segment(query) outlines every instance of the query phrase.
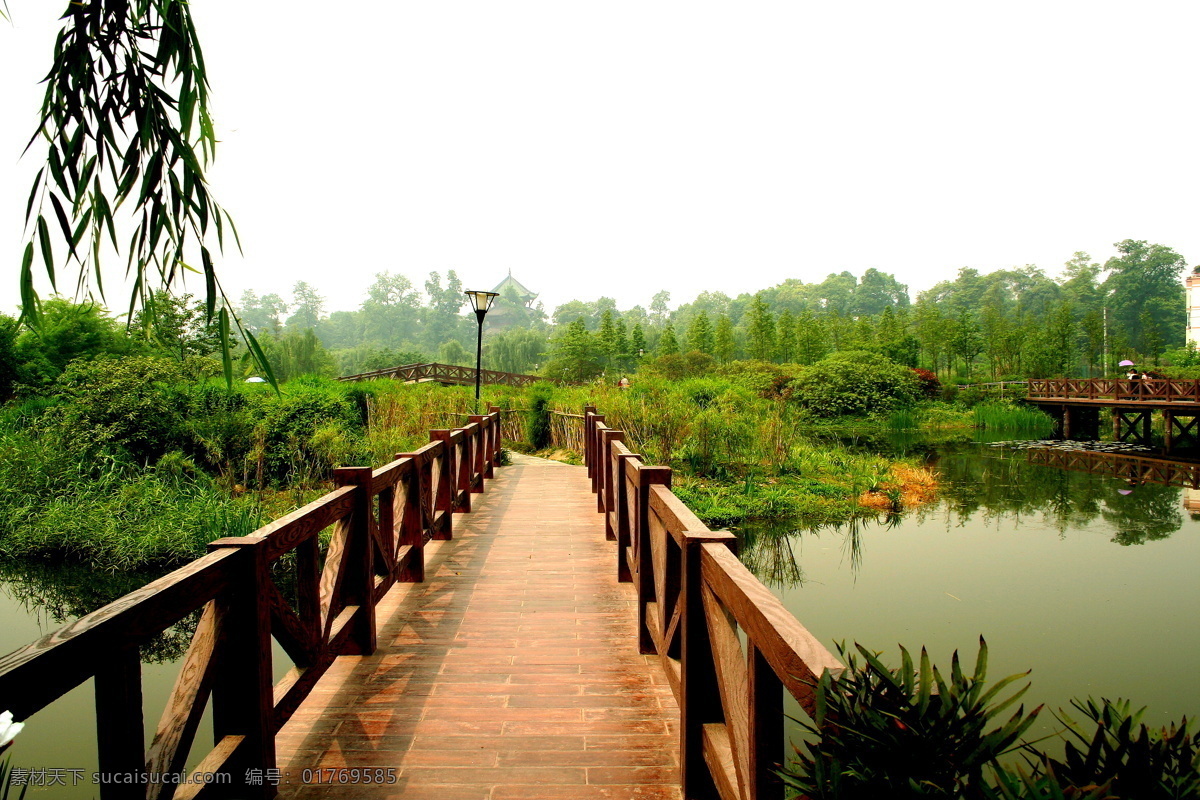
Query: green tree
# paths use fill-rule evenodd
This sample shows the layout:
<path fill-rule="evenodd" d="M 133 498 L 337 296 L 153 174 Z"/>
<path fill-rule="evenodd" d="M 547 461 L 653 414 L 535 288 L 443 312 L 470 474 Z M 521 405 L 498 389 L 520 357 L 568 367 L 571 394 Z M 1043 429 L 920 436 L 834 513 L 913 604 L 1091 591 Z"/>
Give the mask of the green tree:
<path fill-rule="evenodd" d="M 598 344 L 582 319 L 578 319 L 563 328 L 552 343 L 551 360 L 543 371 L 549 378 L 577 382 L 583 382 L 599 375 L 604 370 L 600 362 Z"/>
<path fill-rule="evenodd" d="M 15 346 L 20 382 L 35 387 L 46 387 L 58 377 L 72 361 L 107 356 L 120 356 L 134 353 L 140 347 L 139 343 L 125 334 L 124 327 L 106 314 L 103 308 L 93 303 L 76 304 L 61 298 L 49 298 L 42 303 L 41 323 L 37 330 L 24 330 L 17 338 Z"/>
<path fill-rule="evenodd" d="M 775 337 L 775 322 L 766 303 L 760 294 L 755 296 L 750 307 L 747 331 L 747 346 L 748 356 L 752 359 L 767 361 L 773 360 L 776 346 Z"/>
<path fill-rule="evenodd" d="M 1102 286 L 1113 330 L 1122 332 L 1138 351 L 1150 354 L 1152 347 L 1174 347 L 1182 345 L 1186 323 L 1184 291 L 1179 278 L 1186 264 L 1183 257 L 1168 247 L 1135 240 L 1125 240 L 1115 245 L 1120 255 L 1108 259 L 1104 268 L 1109 273 Z M 1154 320 L 1161 329 L 1156 331 L 1143 328 L 1142 319 Z"/>
<path fill-rule="evenodd" d="M 728 314 L 723 313 L 718 316 L 714 336 L 714 349 L 713 354 L 719 363 L 728 363 L 737 357 L 737 348 L 733 324 Z"/>
<path fill-rule="evenodd" d="M 10 398 L 13 392 L 18 373 L 18 364 L 15 345 L 18 332 L 18 321 L 6 315 L 0 314 L 0 403 Z"/>
<path fill-rule="evenodd" d="M 823 358 L 829 351 L 828 340 L 824 323 L 810 311 L 804 310 L 796 320 L 797 344 L 797 362 L 808 365 L 815 363 Z"/>
<path fill-rule="evenodd" d="M 35 176 L 26 218 L 27 243 L 22 260 L 20 280 L 23 316 L 37 326 L 40 303 L 33 289 L 33 262 L 41 260 L 53 284 L 56 264 L 78 265 L 78 285 L 87 295 L 92 286 L 103 296 L 101 255 L 106 237 L 119 248 L 116 223 L 128 217 L 134 227 L 125 261 L 135 286 L 129 315 L 155 291 L 179 284 L 189 262 L 203 271 L 208 288 L 207 311 L 214 312 L 221 294 L 208 244 L 230 232 L 231 220 L 210 195 L 203 171 L 214 154 L 217 138 L 209 109 L 208 81 L 188 2 L 178 0 L 137 3 L 82 0 L 68 6 L 56 44 L 36 133 L 30 143 L 46 146 L 46 166 Z M 56 252 L 53 237 L 62 236 Z"/>
<path fill-rule="evenodd" d="M 643 328 L 640 323 L 634 323 L 630 335 L 630 349 L 631 355 L 641 358 L 646 353 L 647 345 Z"/>
<path fill-rule="evenodd" d="M 950 342 L 954 355 L 962 360 L 966 369 L 966 374 L 970 375 L 974 362 L 983 351 L 984 345 L 981 331 L 972 314 L 968 311 L 962 311 L 953 323 Z"/>
<path fill-rule="evenodd" d="M 293 291 L 292 314 L 286 321 L 286 327 L 302 330 L 307 329 L 315 329 L 320 322 L 326 299 L 320 295 L 315 288 L 306 282 L 300 281 L 295 284 Z"/>
<path fill-rule="evenodd" d="M 617 348 L 617 334 L 612 309 L 605 309 L 602 313 L 597 338 L 600 353 L 604 367 L 609 369 L 616 364 Z"/>
<path fill-rule="evenodd" d="M 791 363 L 797 360 L 798 351 L 797 347 L 796 320 L 790 310 L 784 309 L 779 315 L 776 324 L 777 357 L 781 363 Z"/>
<path fill-rule="evenodd" d="M 208 317 L 203 302 L 195 302 L 190 294 L 178 298 L 162 290 L 149 296 L 141 309 L 136 312 L 130 327 L 132 331 L 139 332 L 152 344 L 153 348 L 181 362 L 190 356 L 210 356 L 220 351 L 221 343 L 218 325 Z"/>
<path fill-rule="evenodd" d="M 713 356 L 715 346 L 714 335 L 707 312 L 701 311 L 694 315 L 686 333 L 687 347 L 688 351 L 697 351 Z"/>
<path fill-rule="evenodd" d="M 657 355 L 662 356 L 676 354 L 680 352 L 679 344 L 672 324 L 667 322 L 659 339 L 656 350 Z"/>

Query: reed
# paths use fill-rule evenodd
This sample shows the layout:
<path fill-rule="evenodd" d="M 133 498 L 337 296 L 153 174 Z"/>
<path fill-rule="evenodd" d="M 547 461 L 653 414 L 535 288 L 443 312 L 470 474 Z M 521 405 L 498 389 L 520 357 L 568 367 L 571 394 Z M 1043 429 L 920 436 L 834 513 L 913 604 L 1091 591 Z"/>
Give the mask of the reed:
<path fill-rule="evenodd" d="M 973 421 L 976 428 L 1035 436 L 1047 435 L 1054 430 L 1054 420 L 1039 410 L 1015 404 L 995 402 L 977 404 L 973 409 Z"/>

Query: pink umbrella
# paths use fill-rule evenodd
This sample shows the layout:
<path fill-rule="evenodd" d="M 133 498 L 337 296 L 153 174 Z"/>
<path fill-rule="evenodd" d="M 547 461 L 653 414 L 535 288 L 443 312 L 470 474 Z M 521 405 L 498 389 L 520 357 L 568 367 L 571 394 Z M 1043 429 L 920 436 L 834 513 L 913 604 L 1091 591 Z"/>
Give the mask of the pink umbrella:
<path fill-rule="evenodd" d="M 1134 362 L 1130 360 L 1123 360 L 1119 362 L 1119 366 L 1134 366 Z"/>

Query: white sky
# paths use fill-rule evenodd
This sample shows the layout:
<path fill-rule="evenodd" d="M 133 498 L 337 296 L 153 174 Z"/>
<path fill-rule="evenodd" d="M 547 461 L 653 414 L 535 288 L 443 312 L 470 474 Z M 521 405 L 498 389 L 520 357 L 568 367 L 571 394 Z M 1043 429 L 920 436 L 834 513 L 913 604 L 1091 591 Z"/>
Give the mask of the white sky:
<path fill-rule="evenodd" d="M 1200 264 L 1197 56 L 1200 2 L 743 2 L 399 1 L 336 4 L 195 0 L 193 8 L 209 67 L 221 147 L 209 176 L 214 196 L 235 216 L 245 248 L 244 259 L 229 251 L 218 269 L 234 300 L 247 288 L 287 295 L 298 279 L 317 285 L 332 310 L 357 308 L 377 271 L 401 272 L 420 287 L 429 271 L 456 269 L 468 288 L 491 288 L 510 270 L 552 309 L 566 300 L 613 296 L 624 309 L 667 288 L 674 308 L 706 288 L 734 295 L 796 278 L 813 283 L 833 271 L 879 268 L 919 291 L 969 265 L 985 271 L 1034 263 L 1055 274 L 1077 249 L 1102 262 L 1125 237 L 1162 243 Z M 15 310 L 24 203 L 42 152 L 17 160 L 33 127 L 61 0 L 7 0 L 15 22 L 0 24 L 0 255 L 0 311 Z"/>

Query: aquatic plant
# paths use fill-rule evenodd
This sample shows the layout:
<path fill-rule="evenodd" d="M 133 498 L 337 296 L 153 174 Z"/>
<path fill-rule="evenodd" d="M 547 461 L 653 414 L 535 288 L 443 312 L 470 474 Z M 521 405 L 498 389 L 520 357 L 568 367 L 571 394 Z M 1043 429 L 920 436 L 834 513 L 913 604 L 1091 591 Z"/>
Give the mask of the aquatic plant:
<path fill-rule="evenodd" d="M 847 667 L 839 676 L 826 671 L 816 684 L 816 709 L 811 721 L 800 723 L 815 739 L 796 748 L 792 762 L 779 774 L 788 788 L 813 800 L 926 797 L 954 798 L 979 796 L 985 768 L 1012 749 L 1035 720 L 1042 707 L 1026 714 L 1022 705 L 1005 720 L 1000 715 L 1020 699 L 1028 685 L 1001 700 L 1000 693 L 1028 673 L 1009 676 L 990 685 L 986 683 L 987 647 L 982 637 L 973 674 L 963 673 L 956 650 L 952 658 L 949 680 L 932 663 L 923 647 L 917 664 L 902 646 L 900 668 L 885 667 L 878 654 L 856 643 L 855 648 L 862 661 L 842 643 L 836 647 Z"/>
<path fill-rule="evenodd" d="M 1054 420 L 1039 410 L 1016 404 L 999 402 L 985 402 L 977 405 L 972 408 L 974 427 L 990 430 L 1009 432 L 1032 436 L 1048 435 L 1054 428 Z"/>

